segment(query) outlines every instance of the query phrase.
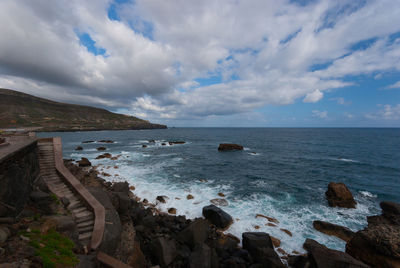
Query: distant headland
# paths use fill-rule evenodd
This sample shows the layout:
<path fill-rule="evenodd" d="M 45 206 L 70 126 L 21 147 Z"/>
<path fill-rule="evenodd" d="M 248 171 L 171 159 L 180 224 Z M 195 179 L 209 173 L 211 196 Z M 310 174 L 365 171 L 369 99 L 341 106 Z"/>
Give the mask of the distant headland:
<path fill-rule="evenodd" d="M 13 129 L 20 128 L 33 129 L 36 131 L 84 131 L 107 130 L 154 129 L 163 129 L 168 127 L 166 125 L 158 124 L 154 124 L 142 119 L 132 116 L 114 113 L 104 109 L 87 106 L 64 103 L 57 102 L 8 89 L 0 88 L 0 128 L 9 128 Z"/>

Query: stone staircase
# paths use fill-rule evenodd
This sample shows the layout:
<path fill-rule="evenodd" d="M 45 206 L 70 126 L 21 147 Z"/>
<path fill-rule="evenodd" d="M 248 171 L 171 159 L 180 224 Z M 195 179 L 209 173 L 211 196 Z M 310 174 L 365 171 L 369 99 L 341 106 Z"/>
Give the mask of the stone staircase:
<path fill-rule="evenodd" d="M 38 142 L 38 148 L 40 171 L 41 175 L 48 186 L 51 192 L 55 194 L 59 198 L 66 197 L 70 202 L 67 208 L 71 213 L 77 225 L 79 232 L 79 240 L 82 245 L 90 249 L 92 234 L 94 227 L 94 218 L 95 216 L 90 207 L 81 199 L 80 195 L 75 192 L 58 173 L 55 166 L 55 158 L 53 140 L 51 139 L 40 139 Z"/>

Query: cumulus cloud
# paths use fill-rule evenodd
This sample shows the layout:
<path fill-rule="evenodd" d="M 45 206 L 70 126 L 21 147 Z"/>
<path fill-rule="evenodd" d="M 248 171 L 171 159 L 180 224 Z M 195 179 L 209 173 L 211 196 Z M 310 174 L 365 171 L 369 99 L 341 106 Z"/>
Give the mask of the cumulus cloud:
<path fill-rule="evenodd" d="M 0 5 L 0 86 L 59 100 L 98 105 L 116 110 L 121 109 L 151 119 L 182 119 L 250 113 L 256 109 L 270 104 L 288 105 L 302 98 L 304 102 L 315 103 L 322 99 L 325 91 L 352 85 L 345 78 L 350 75 L 371 74 L 389 71 L 400 71 L 400 38 L 392 38 L 392 34 L 400 31 L 400 23 L 394 23 L 398 18 L 400 4 L 392 0 L 370 1 L 312 1 L 304 6 L 292 1 L 281 0 L 173 1 L 139 0 L 118 4 L 110 0 L 61 0 L 57 1 L 1 0 Z M 94 53 L 82 44 L 79 36 L 86 32 L 93 41 L 95 47 L 103 49 L 105 54 Z M 111 4 L 115 5 L 119 20 L 111 20 L 106 13 Z M 210 77 L 218 77 L 219 81 L 207 82 Z"/>
<path fill-rule="evenodd" d="M 393 106 L 388 104 L 387 104 L 382 107 L 384 108 L 380 110 L 376 113 L 368 114 L 367 113 L 365 117 L 369 119 L 380 120 L 399 120 L 400 118 L 400 104 L 394 105 Z"/>
<path fill-rule="evenodd" d="M 308 103 L 313 103 L 317 102 L 323 98 L 323 94 L 320 90 L 316 90 L 310 93 L 306 94 L 306 96 L 303 100 L 303 102 Z"/>
<path fill-rule="evenodd" d="M 328 112 L 326 111 L 313 110 L 312 112 L 312 116 L 314 117 L 321 118 L 323 119 L 328 117 Z"/>

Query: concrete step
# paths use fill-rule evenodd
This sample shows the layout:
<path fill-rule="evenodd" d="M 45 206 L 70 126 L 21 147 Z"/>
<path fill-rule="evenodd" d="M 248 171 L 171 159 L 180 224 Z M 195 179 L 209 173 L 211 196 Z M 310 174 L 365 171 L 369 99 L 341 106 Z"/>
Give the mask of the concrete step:
<path fill-rule="evenodd" d="M 85 221 L 78 224 L 77 225 L 78 228 L 82 228 L 88 226 L 93 226 L 94 224 L 94 220 L 87 220 L 89 221 Z"/>
<path fill-rule="evenodd" d="M 80 217 L 75 219 L 75 222 L 78 223 L 84 222 L 89 220 L 93 220 L 94 219 L 94 215 L 92 214 L 89 215 Z"/>
<path fill-rule="evenodd" d="M 84 211 L 89 210 L 85 207 L 78 207 L 80 208 L 76 208 L 71 211 L 76 214 Z"/>
<path fill-rule="evenodd" d="M 90 225 L 85 227 L 79 228 L 78 227 L 78 231 L 81 235 L 81 233 L 91 232 L 92 234 L 93 230 L 93 225 Z"/>
<path fill-rule="evenodd" d="M 74 210 L 73 209 L 84 205 L 79 201 L 80 200 L 72 201 L 70 199 L 70 203 L 67 208 L 70 210 Z"/>
<path fill-rule="evenodd" d="M 91 211 L 87 210 L 84 211 L 76 213 L 74 213 L 73 212 L 74 218 L 79 218 L 88 216 L 92 215 L 93 217 L 93 213 Z"/>
<path fill-rule="evenodd" d="M 91 238 L 92 232 L 88 232 L 80 234 L 79 235 L 78 240 L 82 241 L 83 240 L 87 240 Z"/>

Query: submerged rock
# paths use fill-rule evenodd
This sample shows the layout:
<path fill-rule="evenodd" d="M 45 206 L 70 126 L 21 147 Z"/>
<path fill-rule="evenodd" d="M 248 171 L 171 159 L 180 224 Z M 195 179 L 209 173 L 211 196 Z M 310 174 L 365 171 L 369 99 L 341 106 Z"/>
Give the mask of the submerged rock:
<path fill-rule="evenodd" d="M 227 144 L 221 143 L 218 148 L 219 151 L 226 151 L 239 150 L 243 150 L 243 146 L 242 145 L 234 144 Z"/>
<path fill-rule="evenodd" d="M 176 208 L 169 208 L 168 211 L 168 213 L 172 214 L 176 214 L 177 211 Z"/>
<path fill-rule="evenodd" d="M 87 140 L 89 141 L 84 141 L 82 142 L 83 144 L 88 143 L 93 143 L 95 141 L 91 140 Z"/>
<path fill-rule="evenodd" d="M 142 148 L 147 148 L 147 145 L 144 145 L 143 143 Z"/>
<path fill-rule="evenodd" d="M 355 201 L 353 196 L 349 189 L 348 189 L 344 183 L 336 183 L 332 182 L 328 184 L 328 189 L 325 194 L 328 201 L 329 206 L 334 207 L 338 206 L 339 207 L 351 208 L 355 208 L 356 204 L 356 201 Z"/>
<path fill-rule="evenodd" d="M 100 151 L 105 151 L 106 149 L 106 147 L 105 147 L 101 146 L 103 147 L 98 147 L 97 150 Z"/>
<path fill-rule="evenodd" d="M 270 222 L 272 222 L 278 224 L 279 222 L 278 220 L 272 217 L 266 216 L 262 214 L 256 214 L 256 218 L 261 217 L 266 219 Z"/>
<path fill-rule="evenodd" d="M 214 205 L 208 205 L 210 206 L 203 207 L 202 213 L 204 217 L 217 227 L 222 229 L 226 228 L 233 223 L 233 220 L 231 216 L 227 213 Z"/>
<path fill-rule="evenodd" d="M 113 156 L 109 153 L 106 153 L 102 154 L 96 157 L 95 159 L 112 158 L 111 157 Z"/>
<path fill-rule="evenodd" d="M 114 141 L 110 140 L 100 140 L 97 142 L 102 143 L 114 143 Z"/>
<path fill-rule="evenodd" d="M 78 146 L 74 149 L 78 151 L 83 150 L 83 147 L 82 146 Z"/>
<path fill-rule="evenodd" d="M 211 203 L 218 206 L 228 206 L 229 204 L 227 200 L 226 199 L 216 198 L 209 201 L 211 202 Z"/>
<path fill-rule="evenodd" d="M 194 196 L 190 194 L 188 194 L 187 197 L 188 200 L 193 199 L 194 199 Z"/>
<path fill-rule="evenodd" d="M 169 145 L 180 144 L 184 144 L 187 142 L 183 141 L 171 141 L 170 140 Z"/>
<path fill-rule="evenodd" d="M 353 237 L 354 233 L 354 232 L 349 229 L 349 228 L 338 225 L 323 221 L 314 221 L 313 224 L 314 228 L 319 231 L 328 235 L 335 236 L 347 242 Z"/>
<path fill-rule="evenodd" d="M 315 267 L 320 268 L 325 268 L 348 267 L 352 267 L 356 268 L 357 267 L 363 268 L 370 267 L 365 264 L 359 261 L 348 254 L 347 253 L 331 249 L 330 249 L 314 240 L 310 239 L 306 239 L 306 240 L 303 246 L 307 251 L 311 262 Z"/>

